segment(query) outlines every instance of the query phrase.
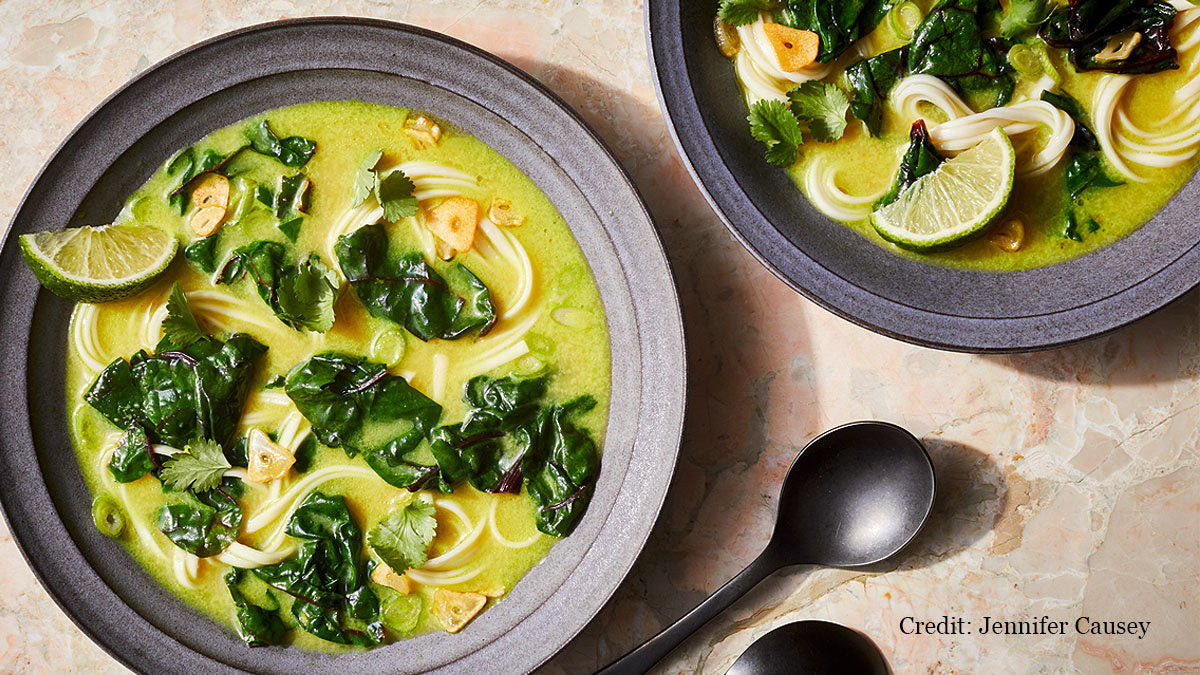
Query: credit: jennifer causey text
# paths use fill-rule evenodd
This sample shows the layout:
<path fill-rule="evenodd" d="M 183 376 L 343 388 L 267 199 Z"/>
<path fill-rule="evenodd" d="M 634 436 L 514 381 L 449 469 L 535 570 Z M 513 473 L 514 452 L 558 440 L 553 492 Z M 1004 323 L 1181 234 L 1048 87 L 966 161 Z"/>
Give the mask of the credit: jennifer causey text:
<path fill-rule="evenodd" d="M 975 619 L 966 619 L 962 617 L 944 616 L 935 619 L 905 616 L 899 621 L 899 631 L 906 635 L 1057 635 L 1066 635 L 1070 633 L 1097 636 L 1130 636 L 1142 640 L 1148 632 L 1151 622 L 1139 620 L 1115 620 L 1085 616 L 1081 616 L 1073 620 L 1057 620 L 1046 616 L 1011 619 L 987 616 Z"/>

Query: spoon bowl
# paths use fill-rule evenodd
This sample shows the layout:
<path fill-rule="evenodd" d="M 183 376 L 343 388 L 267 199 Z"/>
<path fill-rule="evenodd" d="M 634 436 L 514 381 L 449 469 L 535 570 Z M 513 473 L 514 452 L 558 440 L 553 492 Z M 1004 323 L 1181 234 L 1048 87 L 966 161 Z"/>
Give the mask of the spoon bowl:
<path fill-rule="evenodd" d="M 898 552 L 916 536 L 932 510 L 935 488 L 933 465 L 921 441 L 897 425 L 875 421 L 860 421 L 833 428 L 810 441 L 793 462 L 783 483 L 773 535 L 765 549 L 749 566 L 677 622 L 603 670 L 602 675 L 645 673 L 674 647 L 767 576 L 783 567 L 802 563 L 849 568 L 876 563 Z"/>
<path fill-rule="evenodd" d="M 753 642 L 736 660 L 725 675 L 779 675 L 852 673 L 856 675 L 888 675 L 889 669 L 880 651 L 872 641 L 861 633 L 837 624 L 823 621 L 807 620 L 787 624 L 774 629 Z"/>
<path fill-rule="evenodd" d="M 935 488 L 933 467 L 922 443 L 904 428 L 885 422 L 867 421 L 847 424 L 828 431 L 809 442 L 790 466 L 781 493 L 772 544 L 780 547 L 782 555 L 793 562 L 839 567 L 853 567 L 879 562 L 898 552 L 916 535 L 932 508 Z"/>

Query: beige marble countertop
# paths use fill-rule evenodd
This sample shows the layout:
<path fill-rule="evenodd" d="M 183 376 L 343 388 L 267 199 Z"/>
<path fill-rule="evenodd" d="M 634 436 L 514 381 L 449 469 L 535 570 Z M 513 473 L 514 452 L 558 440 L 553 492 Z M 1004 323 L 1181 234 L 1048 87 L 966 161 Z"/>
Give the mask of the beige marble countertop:
<path fill-rule="evenodd" d="M 897 673 L 1200 673 L 1200 297 L 1195 292 L 1150 318 L 1105 338 L 1067 349 L 1020 356 L 972 356 L 931 351 L 878 336 L 836 318 L 785 287 L 735 242 L 690 182 L 660 116 L 646 56 L 640 3 L 633 0 L 267 0 L 74 1 L 4 0 L 0 7 L 0 151 L 6 179 L 0 186 L 0 222 L 6 224 L 37 170 L 80 118 L 131 76 L 182 47 L 240 26 L 285 17 L 338 14 L 363 15 L 413 23 L 454 35 L 510 59 L 559 93 L 613 146 L 647 197 L 676 270 L 685 311 L 692 383 L 689 418 L 676 477 L 645 553 L 606 610 L 544 669 L 546 673 L 582 673 L 612 659 L 667 625 L 735 574 L 759 552 L 771 528 L 778 485 L 797 450 L 817 432 L 845 421 L 873 417 L 900 423 L 925 440 L 937 466 L 940 494 L 931 525 L 899 563 L 869 572 L 798 568 L 774 575 L 673 653 L 658 671 L 722 673 L 748 643 L 774 626 L 806 617 L 832 620 L 863 630 L 880 645 Z M 124 672 L 79 632 L 37 584 L 5 529 L 0 525 L 0 673 Z M 899 630 L 901 618 L 943 618 L 1014 620 L 1044 616 L 1073 623 L 1066 636 L 908 635 Z M 1072 625 L 1078 619 L 1152 622 L 1145 637 L 1078 635 Z"/>

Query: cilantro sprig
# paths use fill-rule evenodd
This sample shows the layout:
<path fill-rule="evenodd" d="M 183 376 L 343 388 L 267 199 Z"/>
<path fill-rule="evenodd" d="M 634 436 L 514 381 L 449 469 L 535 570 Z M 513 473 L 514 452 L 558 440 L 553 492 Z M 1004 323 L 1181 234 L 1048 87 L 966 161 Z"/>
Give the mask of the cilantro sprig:
<path fill-rule="evenodd" d="M 373 194 L 383 209 L 385 219 L 393 222 L 416 214 L 418 207 L 418 201 L 413 194 L 415 186 L 411 179 L 400 170 L 395 169 L 382 176 L 377 170 L 377 165 L 382 157 L 382 149 L 376 149 L 365 158 L 356 173 L 352 191 L 352 206 L 357 207 Z"/>
<path fill-rule="evenodd" d="M 734 26 L 746 25 L 755 21 L 759 18 L 759 13 L 765 11 L 773 11 L 780 8 L 780 3 L 775 0 L 722 0 L 718 13 L 720 20 L 727 24 Z"/>
<path fill-rule="evenodd" d="M 787 167 L 799 160 L 805 130 L 819 142 L 832 142 L 842 138 L 847 127 L 847 113 L 850 109 L 848 97 L 837 85 L 809 80 L 788 91 L 788 104 L 775 100 L 759 100 L 751 106 L 748 119 L 752 136 L 767 146 L 766 160 L 773 165 Z"/>
<path fill-rule="evenodd" d="M 188 304 L 186 296 L 177 281 L 172 288 L 167 301 L 167 316 L 163 319 L 162 328 L 165 337 L 177 348 L 183 348 L 208 336 L 200 327 Z"/>
<path fill-rule="evenodd" d="M 218 443 L 206 439 L 197 439 L 188 443 L 184 452 L 175 455 L 163 463 L 163 469 L 160 476 L 163 482 L 178 491 L 192 490 L 197 493 L 212 490 L 219 486 L 225 471 L 231 467 Z"/>
<path fill-rule="evenodd" d="M 428 549 L 436 533 L 437 522 L 434 516 L 435 510 L 434 506 L 417 498 L 401 509 L 393 510 L 374 528 L 368 534 L 368 542 L 379 557 L 396 573 L 402 573 L 407 569 L 420 567 L 426 562 Z"/>

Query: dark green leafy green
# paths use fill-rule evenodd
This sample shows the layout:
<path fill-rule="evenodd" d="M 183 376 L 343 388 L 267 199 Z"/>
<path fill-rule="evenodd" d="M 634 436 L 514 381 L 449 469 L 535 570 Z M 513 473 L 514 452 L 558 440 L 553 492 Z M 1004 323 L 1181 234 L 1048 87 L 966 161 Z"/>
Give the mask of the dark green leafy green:
<path fill-rule="evenodd" d="M 198 153 L 194 148 L 189 147 L 182 150 L 169 160 L 166 168 L 167 174 L 175 178 L 167 195 L 168 204 L 181 215 L 186 212 L 190 199 L 190 191 L 186 188 L 202 176 L 209 173 L 218 172 L 242 150 L 244 145 L 227 154 L 222 154 L 211 148 Z"/>
<path fill-rule="evenodd" d="M 215 272 L 218 235 L 215 234 L 192 242 L 185 247 L 184 252 L 185 257 L 203 271 L 210 274 Z"/>
<path fill-rule="evenodd" d="M 841 138 L 847 126 L 846 116 L 849 109 L 849 102 L 845 93 L 834 84 L 811 81 L 800 84 L 788 92 L 791 112 L 800 120 L 808 123 L 809 132 L 820 142 L 832 142 Z"/>
<path fill-rule="evenodd" d="M 536 435 L 530 451 L 522 460 L 527 489 L 538 507 L 536 522 L 539 531 L 563 538 L 571 533 L 583 515 L 591 498 L 599 472 L 600 460 L 596 445 L 587 432 L 573 424 L 569 418 L 588 411 L 595 406 L 595 399 L 585 395 L 566 403 L 543 410 L 534 431 Z"/>
<path fill-rule="evenodd" d="M 246 139 L 250 142 L 250 146 L 254 151 L 267 156 L 274 157 L 286 166 L 293 167 L 300 167 L 306 164 L 315 152 L 316 146 L 315 142 L 299 136 L 293 136 L 280 139 L 270 128 L 267 121 L 263 119 L 256 125 L 247 128 L 244 132 Z"/>
<path fill-rule="evenodd" d="M 311 182 L 307 176 L 301 173 L 290 176 L 281 176 L 276 190 L 273 195 L 274 201 L 272 205 L 273 213 L 279 222 L 277 226 L 291 242 L 295 242 L 297 238 L 304 216 L 309 210 L 309 197 Z"/>
<path fill-rule="evenodd" d="M 416 489 L 431 477 L 436 478 L 437 468 L 421 465 L 412 459 L 413 452 L 433 429 L 441 415 L 441 406 L 410 386 L 404 378 L 389 374 L 384 365 L 366 362 L 362 358 L 326 351 L 297 366 L 288 376 L 285 390 L 300 412 L 312 425 L 313 433 L 320 442 L 331 448 L 342 448 L 349 457 L 362 453 L 368 464 L 387 482 L 398 487 Z"/>
<path fill-rule="evenodd" d="M 280 644 L 287 633 L 287 628 L 277 613 L 278 605 L 273 609 L 261 606 L 249 601 L 239 587 L 242 574 L 242 570 L 233 568 L 223 577 L 235 607 L 239 635 L 247 646 L 251 647 Z"/>
<path fill-rule="evenodd" d="M 175 454 L 164 462 L 160 477 L 164 484 L 178 491 L 192 490 L 197 493 L 213 490 L 220 486 L 225 471 L 231 467 L 220 445 L 212 441 L 197 439 L 188 443 L 184 452 Z"/>
<path fill-rule="evenodd" d="M 1083 230 L 1092 233 L 1099 231 L 1100 227 L 1096 220 L 1085 212 L 1070 207 L 1067 212 L 1066 224 L 1063 230 L 1062 236 L 1077 242 L 1083 242 Z"/>
<path fill-rule="evenodd" d="M 496 313 L 486 286 L 461 263 L 450 264 L 440 276 L 419 252 L 389 259 L 387 236 L 383 225 L 370 225 L 338 238 L 334 248 L 341 268 L 360 301 L 371 315 L 397 323 L 422 340 L 437 338 L 453 340 L 477 328 L 481 335 L 486 334 L 496 319 Z"/>
<path fill-rule="evenodd" d="M 248 335 L 236 334 L 225 341 L 205 337 L 186 345 L 174 345 L 172 335 L 165 336 L 156 355 L 139 351 L 128 360 L 116 359 L 100 374 L 84 394 L 85 400 L 115 425 L 126 430 L 136 425 L 144 429 L 151 441 L 179 448 L 196 438 L 209 439 L 223 444 L 233 440 L 257 359 L 267 348 Z"/>
<path fill-rule="evenodd" d="M 255 569 L 254 574 L 271 586 L 294 597 L 292 612 L 300 627 L 319 638 L 338 643 L 360 646 L 371 646 L 379 643 L 384 637 L 378 598 L 369 587 L 366 562 L 362 555 L 362 535 L 341 496 L 327 496 L 315 490 L 307 496 L 288 521 L 285 533 L 300 540 L 296 555 L 278 564 Z"/>
<path fill-rule="evenodd" d="M 248 274 L 254 282 L 259 296 L 267 303 L 280 321 L 292 328 L 321 332 L 329 330 L 334 320 L 334 304 L 339 283 L 336 275 L 315 253 L 296 265 L 292 264 L 283 245 L 273 241 L 256 241 L 236 249 L 218 275 L 216 282 L 220 284 L 232 283 Z"/>
<path fill-rule="evenodd" d="M 923 176 L 933 172 L 945 161 L 945 157 L 934 147 L 923 119 L 913 123 L 910 135 L 910 144 L 902 160 L 891 189 L 876 205 L 876 209 L 894 202 L 902 192 Z"/>
<path fill-rule="evenodd" d="M 1066 189 L 1072 201 L 1077 201 L 1089 187 L 1101 188 L 1116 187 L 1124 183 L 1111 179 L 1104 171 L 1099 153 L 1093 152 L 1073 152 L 1065 172 Z"/>
<path fill-rule="evenodd" d="M 1178 54 L 1171 42 L 1170 28 L 1177 11 L 1172 5 L 1161 0 L 1071 0 L 1068 6 L 1058 8 L 1043 26 L 1039 34 L 1051 46 L 1068 49 L 1073 66 L 1080 71 L 1096 70 L 1124 74 L 1143 74 L 1178 68 Z M 1105 58 L 1104 53 L 1112 40 L 1123 33 L 1140 33 L 1140 40 L 1127 57 L 1122 59 Z"/>
<path fill-rule="evenodd" d="M 819 36 L 820 44 L 817 61 L 825 63 L 835 60 L 848 50 L 861 38 L 872 32 L 894 4 L 891 0 L 786 0 L 787 11 L 781 15 L 782 22 L 794 28 L 815 32 Z"/>
<path fill-rule="evenodd" d="M 119 442 L 108 464 L 108 469 L 117 482 L 126 483 L 134 481 L 155 470 L 157 467 L 148 438 L 140 426 L 133 426 L 126 433 Z"/>
<path fill-rule="evenodd" d="M 976 110 L 1005 105 L 1011 98 L 1016 84 L 1010 66 L 995 44 L 984 37 L 983 19 L 994 7 L 995 0 L 940 0 L 920 24 L 908 49 L 906 66 L 909 73 L 936 76 L 954 88 Z"/>
<path fill-rule="evenodd" d="M 217 555 L 226 549 L 238 536 L 243 516 L 241 508 L 234 499 L 218 490 L 196 494 L 188 492 L 181 493 L 186 501 L 160 507 L 157 512 L 157 525 L 160 531 L 181 549 L 202 558 Z"/>
<path fill-rule="evenodd" d="M 750 24 L 757 20 L 760 12 L 771 12 L 780 8 L 783 4 L 776 0 L 722 0 L 718 12 L 718 16 L 724 23 L 734 26 Z"/>
<path fill-rule="evenodd" d="M 850 107 L 855 117 L 863 121 L 872 136 L 878 136 L 882 128 L 884 112 L 888 105 L 888 95 L 901 76 L 903 67 L 903 50 L 897 49 L 855 62 L 846 69 L 846 79 L 851 92 Z"/>
<path fill-rule="evenodd" d="M 748 119 L 752 136 L 766 146 L 766 160 L 773 165 L 786 167 L 792 165 L 799 159 L 800 153 L 799 149 L 803 142 L 803 132 L 798 119 L 784 103 L 774 100 L 760 100 L 751 105 Z"/>
<path fill-rule="evenodd" d="M 522 461 L 538 437 L 535 426 L 547 388 L 547 378 L 522 379 L 515 377 L 496 378 L 477 376 L 469 381 L 464 389 L 463 399 L 469 408 L 465 421 L 459 424 L 440 427 L 433 433 L 431 450 L 441 472 L 440 479 L 443 484 L 451 486 L 465 478 L 479 491 L 497 493 L 519 493 L 522 483 Z"/>
<path fill-rule="evenodd" d="M 377 555 L 397 574 L 401 574 L 408 569 L 421 567 L 426 562 L 428 549 L 436 533 L 435 506 L 420 499 L 415 499 L 402 508 L 393 510 L 368 533 L 368 542 Z"/>
<path fill-rule="evenodd" d="M 1001 22 L 1001 33 L 1005 39 L 1018 40 L 1032 35 L 1040 25 L 1046 22 L 1049 18 L 1056 5 L 1052 0 L 1009 0 L 1008 9 L 1004 12 Z"/>

